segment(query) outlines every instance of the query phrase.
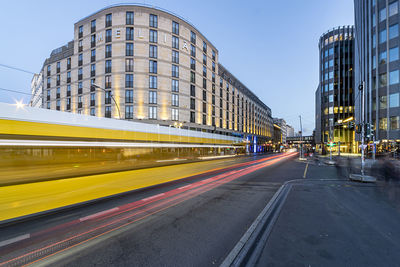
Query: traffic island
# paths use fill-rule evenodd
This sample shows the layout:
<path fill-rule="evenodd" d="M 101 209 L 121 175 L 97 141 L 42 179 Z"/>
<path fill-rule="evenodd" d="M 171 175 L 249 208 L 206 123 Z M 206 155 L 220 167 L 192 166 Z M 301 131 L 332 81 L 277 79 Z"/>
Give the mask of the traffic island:
<path fill-rule="evenodd" d="M 350 180 L 352 181 L 368 183 L 374 183 L 378 180 L 375 177 L 367 175 L 357 174 L 350 174 L 349 177 Z"/>

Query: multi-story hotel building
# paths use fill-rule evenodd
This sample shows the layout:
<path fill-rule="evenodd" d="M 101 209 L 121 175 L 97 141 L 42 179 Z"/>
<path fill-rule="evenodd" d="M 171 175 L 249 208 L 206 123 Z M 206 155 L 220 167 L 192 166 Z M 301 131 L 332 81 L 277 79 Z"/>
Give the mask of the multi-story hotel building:
<path fill-rule="evenodd" d="M 355 0 L 356 54 L 355 74 L 356 86 L 364 84 L 364 119 L 363 121 L 361 106 L 362 94 L 357 98 L 356 105 L 356 115 L 357 123 L 361 124 L 364 120 L 372 129 L 368 142 L 379 141 L 378 150 L 393 150 L 400 145 L 400 84 L 399 73 L 400 69 L 399 60 L 399 48 L 400 44 L 399 31 L 400 16 L 399 15 L 399 0 Z"/>
<path fill-rule="evenodd" d="M 354 79 L 353 75 L 354 55 L 354 26 L 346 26 L 332 29 L 321 36 L 319 42 L 320 61 L 319 68 L 319 85 L 316 94 L 316 142 L 319 149 L 327 149 L 327 143 L 334 142 L 338 144 L 334 149 L 344 152 L 355 152 L 356 148 L 354 141 L 354 130 L 352 127 L 354 116 Z"/>
<path fill-rule="evenodd" d="M 257 142 L 265 142 L 271 140 L 273 132 L 271 110 L 241 82 L 219 63 L 219 53 L 216 47 L 199 31 L 190 23 L 176 15 L 162 9 L 140 5 L 123 4 L 107 7 L 76 22 L 74 26 L 74 40 L 62 47 L 53 50 L 49 58 L 45 60 L 42 71 L 43 79 L 43 107 L 45 108 L 103 117 L 118 118 L 128 120 L 139 120 L 166 126 L 173 125 L 190 129 L 232 135 L 241 135 L 246 138 L 256 136 Z"/>

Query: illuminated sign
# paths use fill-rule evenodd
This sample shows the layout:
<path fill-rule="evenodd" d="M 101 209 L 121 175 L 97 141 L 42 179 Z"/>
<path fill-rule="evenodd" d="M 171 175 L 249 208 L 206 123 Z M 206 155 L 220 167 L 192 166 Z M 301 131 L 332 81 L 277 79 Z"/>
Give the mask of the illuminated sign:
<path fill-rule="evenodd" d="M 121 30 L 120 29 L 116 29 L 115 33 L 115 37 L 119 39 L 121 36 Z"/>

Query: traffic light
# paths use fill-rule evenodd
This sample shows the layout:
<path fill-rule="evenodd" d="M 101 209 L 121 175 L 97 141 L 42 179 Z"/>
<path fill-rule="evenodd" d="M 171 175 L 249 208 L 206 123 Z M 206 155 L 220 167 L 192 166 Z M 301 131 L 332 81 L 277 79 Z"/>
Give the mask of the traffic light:
<path fill-rule="evenodd" d="M 357 134 L 361 134 L 362 130 L 362 125 L 361 124 L 357 124 L 356 127 L 356 132 Z"/>
<path fill-rule="evenodd" d="M 352 122 L 349 122 L 349 126 L 348 126 L 350 130 L 354 130 L 355 126 L 355 122 L 354 121 L 350 121 Z"/>
<path fill-rule="evenodd" d="M 331 148 L 335 146 L 336 144 L 335 143 L 331 141 L 328 145 L 330 146 L 328 147 L 332 147 Z"/>

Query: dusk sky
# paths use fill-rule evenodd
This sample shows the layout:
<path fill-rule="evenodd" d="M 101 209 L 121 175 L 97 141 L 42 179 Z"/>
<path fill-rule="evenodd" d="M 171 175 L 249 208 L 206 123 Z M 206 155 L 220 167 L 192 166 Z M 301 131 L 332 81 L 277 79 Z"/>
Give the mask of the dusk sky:
<path fill-rule="evenodd" d="M 223 65 L 272 109 L 273 117 L 283 118 L 298 131 L 299 127 L 299 114 L 303 117 L 304 134 L 311 134 L 314 128 L 315 93 L 318 83 L 318 39 L 325 32 L 334 27 L 354 24 L 353 0 L 304 0 L 278 1 L 274 0 L 254 1 L 213 1 L 205 0 L 201 1 L 156 0 L 139 2 L 167 9 L 185 18 L 206 36 L 219 49 L 219 62 Z M 2 16 L 0 17 L 2 42 L 0 42 L 0 64 L 6 64 L 32 72 L 39 72 L 44 61 L 53 49 L 64 45 L 73 39 L 73 25 L 80 19 L 106 6 L 130 1 L 114 1 L 100 0 L 84 1 L 80 0 L 58 1 L 27 1 L 2 1 Z M 23 99 L 25 103 L 29 102 L 31 74 L 5 68 L 0 66 L 0 101 L 11 103 Z M 20 91 L 26 94 L 9 93 L 3 89 Z"/>

